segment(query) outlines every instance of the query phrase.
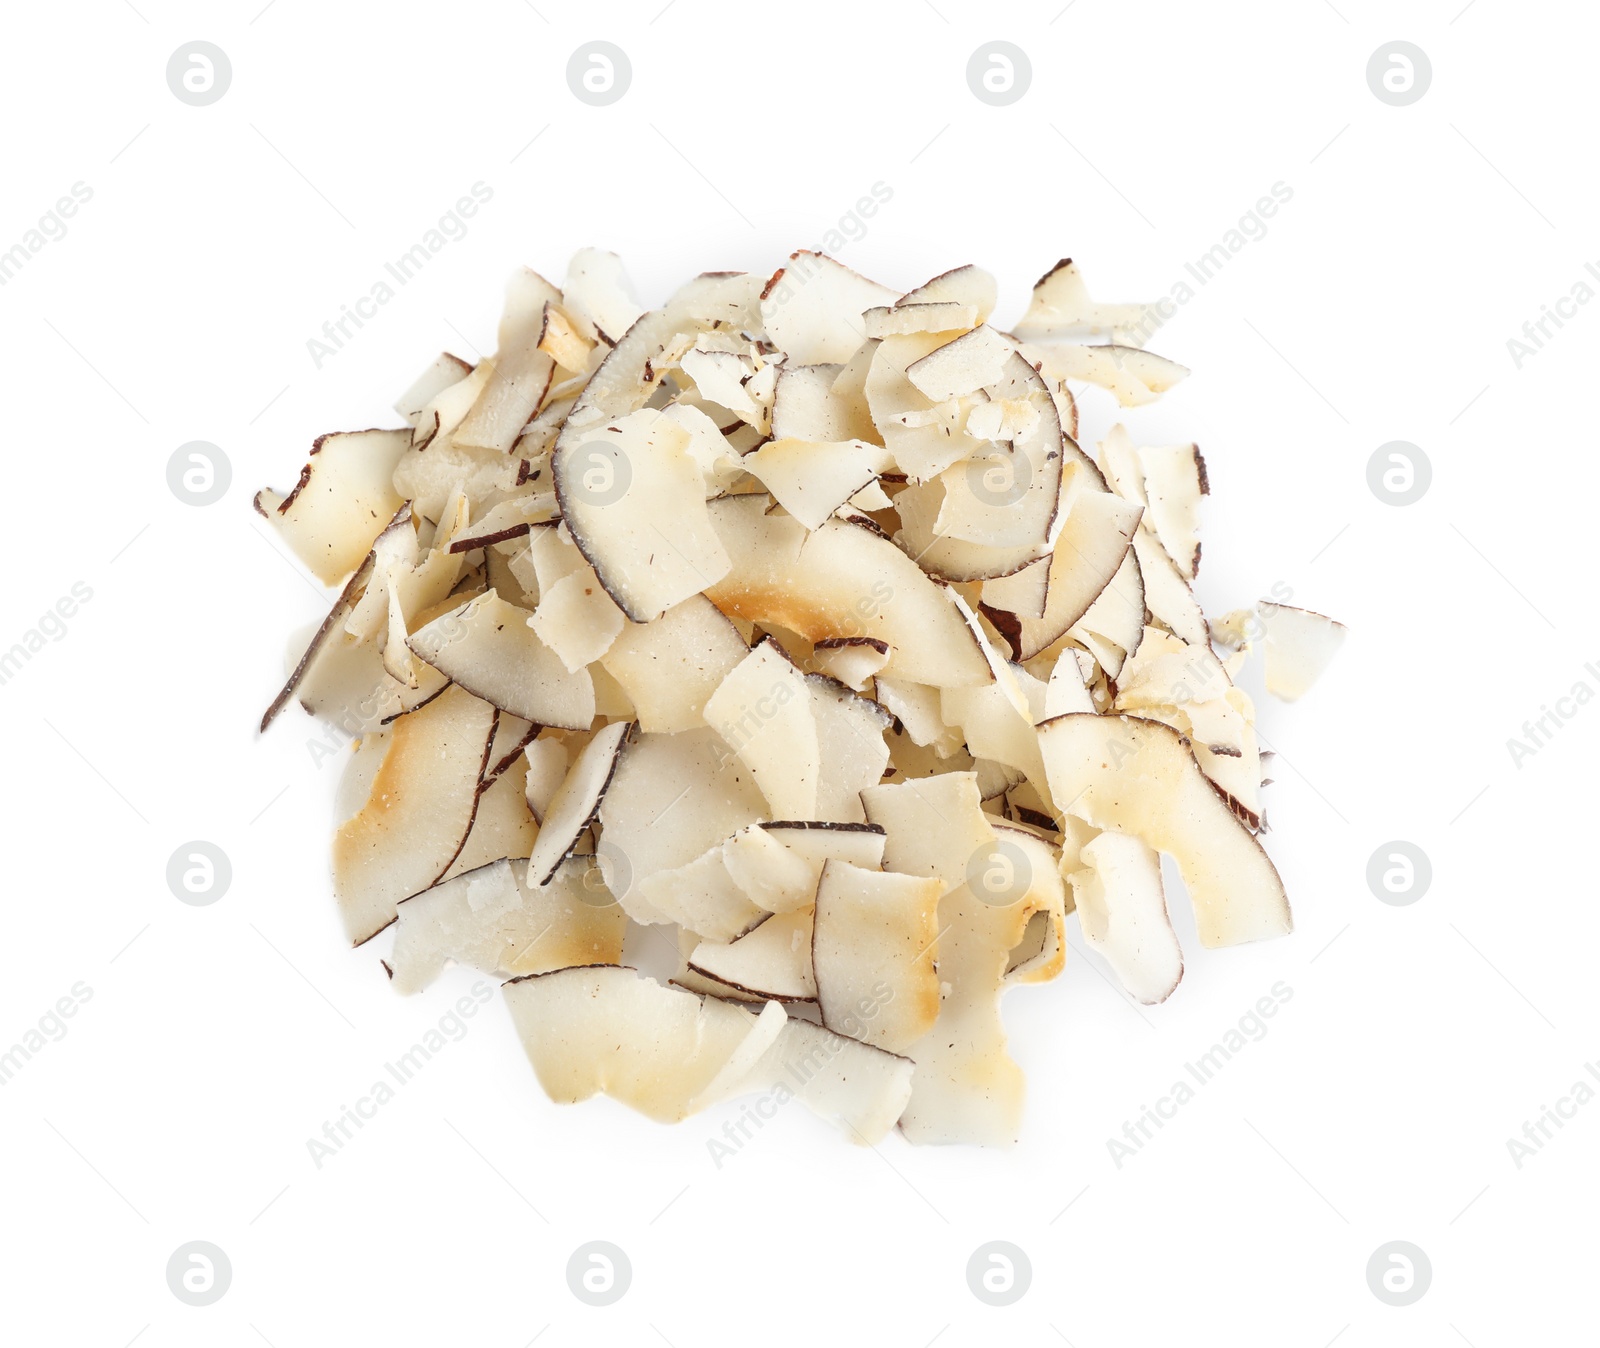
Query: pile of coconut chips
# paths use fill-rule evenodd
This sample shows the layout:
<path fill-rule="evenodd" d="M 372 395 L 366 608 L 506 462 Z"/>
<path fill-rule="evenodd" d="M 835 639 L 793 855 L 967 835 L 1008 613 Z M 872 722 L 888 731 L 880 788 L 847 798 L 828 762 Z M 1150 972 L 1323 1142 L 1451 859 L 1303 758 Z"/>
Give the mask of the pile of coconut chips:
<path fill-rule="evenodd" d="M 897 1124 L 912 1141 L 1006 1143 L 1018 1134 L 1025 1086 L 999 1016 L 1005 989 L 1059 976 L 1074 911 L 1085 943 L 1139 1002 L 1160 1003 L 1179 983 L 1184 959 L 1168 916 L 1159 853 L 1176 861 L 1206 948 L 1282 935 L 1292 928 L 1287 895 L 1262 846 L 1262 756 L 1238 670 L 1259 647 L 1270 692 L 1298 697 L 1333 656 L 1344 628 L 1307 610 L 1264 604 L 1209 625 L 1193 594 L 1206 467 L 1195 445 L 1140 446 L 1118 425 L 1091 455 L 1078 446 L 1074 380 L 1134 407 L 1155 400 L 1188 371 L 1142 348 L 1147 306 L 1094 303 L 1070 260 L 1049 271 L 1011 331 L 991 326 L 995 278 L 965 265 L 902 295 L 816 253 L 798 252 L 774 276 L 709 272 L 644 311 L 614 254 L 582 251 L 559 288 L 527 269 L 511 279 L 495 355 L 475 365 L 441 354 L 395 404 L 406 426 L 321 436 L 292 493 L 260 492 L 255 507 L 316 577 L 343 588 L 262 721 L 263 730 L 291 700 L 357 741 L 342 786 L 333 860 L 336 898 L 352 943 L 396 927 L 387 969 L 400 992 L 418 992 L 452 961 L 506 977 L 504 997 L 541 1085 L 558 1102 L 605 1093 L 660 1121 L 758 1090 L 796 1097 L 865 1143 Z"/>

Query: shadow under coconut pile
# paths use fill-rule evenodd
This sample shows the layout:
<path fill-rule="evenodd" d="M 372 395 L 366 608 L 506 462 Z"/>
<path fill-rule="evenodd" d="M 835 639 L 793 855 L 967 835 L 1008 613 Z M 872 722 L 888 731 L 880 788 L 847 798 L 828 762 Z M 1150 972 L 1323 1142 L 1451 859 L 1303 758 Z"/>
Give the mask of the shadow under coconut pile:
<path fill-rule="evenodd" d="M 1153 1004 L 1173 993 L 1185 966 L 1163 891 L 1159 853 L 1176 860 L 1205 948 L 1288 934 L 1290 903 L 1262 844 L 1262 759 L 1239 669 L 1259 649 L 1269 692 L 1297 698 L 1334 656 L 1345 629 L 1317 613 L 1267 603 L 1208 622 L 1193 593 L 1206 465 L 1194 444 L 1138 446 L 1120 425 L 1085 453 L 1071 385 L 1129 408 L 1154 401 L 1188 371 L 1141 346 L 1152 326 L 1147 306 L 1095 303 L 1070 260 L 1046 273 L 1011 330 L 994 327 L 995 278 L 964 265 L 902 295 L 815 253 L 796 252 L 774 276 L 705 273 L 645 311 L 613 254 L 584 250 L 559 288 L 529 269 L 512 277 L 493 358 L 437 358 L 395 404 L 402 426 L 321 436 L 292 493 L 259 493 L 255 507 L 337 599 L 262 722 L 263 731 L 291 701 L 359 741 L 345 774 L 333 847 L 334 895 L 353 944 L 395 927 L 387 968 L 399 993 L 421 992 L 451 961 L 496 974 L 538 1080 L 555 1102 L 608 1094 L 654 1119 L 673 1122 L 734 1095 L 781 1088 L 865 1143 L 898 1124 L 911 1141 L 1007 1144 L 1018 1134 L 1025 1090 L 999 1015 L 1004 991 L 1063 972 L 1068 914 L 1132 997 Z M 671 959 L 659 980 L 622 965 L 624 943 L 645 930 Z"/>

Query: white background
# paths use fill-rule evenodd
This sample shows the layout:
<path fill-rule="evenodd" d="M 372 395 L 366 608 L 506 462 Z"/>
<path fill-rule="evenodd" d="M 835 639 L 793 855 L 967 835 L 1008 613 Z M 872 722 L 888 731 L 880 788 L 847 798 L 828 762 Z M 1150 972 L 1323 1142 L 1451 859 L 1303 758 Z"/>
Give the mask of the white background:
<path fill-rule="evenodd" d="M 1592 967 L 1600 925 L 1588 872 L 1598 708 L 1590 705 L 1519 769 L 1505 743 L 1600 660 L 1592 635 L 1593 370 L 1600 305 L 1584 310 L 1518 370 L 1505 342 L 1584 276 L 1600 214 L 1590 163 L 1596 19 L 1582 6 L 1302 0 L 1233 5 L 824 0 L 786 6 L 628 0 L 574 20 L 556 0 L 357 4 L 88 0 L 9 15 L 3 250 L 80 180 L 94 197 L 0 292 L 12 565 L 0 604 L 0 647 L 19 639 L 78 580 L 94 597 L 0 692 L 7 760 L 8 927 L 0 963 L 0 1045 L 17 1041 L 78 981 L 93 989 L 68 1028 L 0 1089 L 6 1339 L 45 1344 L 628 1343 L 765 1342 L 1301 1345 L 1574 1343 L 1591 1308 L 1598 1102 L 1517 1169 L 1505 1143 L 1600 1058 Z M 373 948 L 344 948 L 325 871 L 335 763 L 315 764 L 298 711 L 260 740 L 254 722 L 277 685 L 285 637 L 327 605 L 247 508 L 257 486 L 290 487 L 315 433 L 394 422 L 387 405 L 441 345 L 472 359 L 492 341 L 504 276 L 522 262 L 558 277 L 579 245 L 619 249 L 648 303 L 699 269 L 771 270 L 791 248 L 814 245 L 880 180 L 894 196 L 842 258 L 897 287 L 971 260 L 997 272 L 1008 322 L 1037 274 L 1070 253 L 1107 300 L 1154 299 L 1280 181 L 1293 199 L 1150 344 L 1195 371 L 1160 407 L 1126 415 L 1136 436 L 1197 438 L 1211 467 L 1201 598 L 1216 613 L 1283 585 L 1353 630 L 1339 663 L 1301 704 L 1262 703 L 1263 737 L 1278 749 L 1268 842 L 1298 914 L 1292 938 L 1228 952 L 1189 951 L 1188 977 L 1165 1006 L 1133 1008 L 1077 944 L 1061 981 L 1009 997 L 1013 1049 L 1031 1080 L 1025 1134 L 1011 1151 L 853 1147 L 788 1109 L 718 1169 L 706 1149 L 738 1105 L 666 1130 L 603 1102 L 557 1109 L 542 1097 L 497 999 L 336 1157 L 316 1169 L 305 1145 L 477 979 L 460 969 L 412 1001 L 390 992 Z M 469 229 L 319 370 L 305 345 L 478 180 L 494 192 Z M 1269 1028 L 1120 1169 L 1105 1145 L 1280 979 L 1294 991 Z M 614 107 L 585 107 L 566 87 L 567 55 L 597 37 L 631 55 L 633 87 Z M 599 1311 L 568 1293 L 566 1258 L 590 1238 L 621 1245 L 634 1266 L 629 1294 Z M 1033 87 L 1011 107 L 986 107 L 965 84 L 968 55 L 998 37 L 1029 53 Z M 234 1267 L 228 1295 L 200 1310 L 168 1292 L 167 1256 L 195 1238 L 221 1245 Z M 1412 107 L 1386 107 L 1365 82 L 1370 53 L 1400 37 L 1430 54 L 1433 85 Z M 212 107 L 185 106 L 166 87 L 168 55 L 198 37 L 230 54 L 232 86 Z M 234 880 L 213 907 L 182 906 L 164 881 L 169 855 L 194 838 L 225 850 Z M 195 509 L 168 492 L 165 463 L 188 440 L 221 445 L 234 475 L 221 503 Z M 1426 450 L 1434 484 L 1415 506 L 1383 505 L 1365 480 L 1374 448 L 1399 438 Z M 1368 1290 L 1367 1258 L 1391 1239 L 1422 1246 L 1434 1271 L 1423 1300 L 1397 1310 Z M 1002 1311 L 967 1290 L 966 1260 L 991 1238 L 1029 1253 L 1033 1287 Z M 1434 880 L 1413 906 L 1381 905 L 1366 884 L 1368 857 L 1393 838 L 1425 850 Z M 1085 442 L 1111 424 L 1113 405 L 1083 396 Z"/>

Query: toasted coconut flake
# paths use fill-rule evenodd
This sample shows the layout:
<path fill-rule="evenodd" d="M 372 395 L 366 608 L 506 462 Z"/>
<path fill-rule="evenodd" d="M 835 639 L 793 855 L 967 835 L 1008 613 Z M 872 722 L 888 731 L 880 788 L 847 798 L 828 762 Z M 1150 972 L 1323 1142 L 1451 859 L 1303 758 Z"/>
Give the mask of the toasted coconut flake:
<path fill-rule="evenodd" d="M 1142 526 L 1136 532 L 1133 542 L 1133 553 L 1138 563 L 1142 579 L 1145 605 L 1149 613 L 1182 640 L 1195 645 L 1208 644 L 1210 635 L 1204 614 L 1187 580 L 1153 534 Z"/>
<path fill-rule="evenodd" d="M 878 825 L 830 821 L 773 821 L 741 832 L 725 844 L 725 856 L 730 871 L 755 903 L 774 912 L 790 912 L 812 905 L 823 865 L 833 859 L 873 871 L 883 866 L 886 832 Z M 803 874 L 788 863 L 771 858 L 764 845 L 748 835 L 757 832 L 781 844 L 792 860 L 803 864 Z"/>
<path fill-rule="evenodd" d="M 1118 676 L 1126 659 L 1137 651 L 1145 626 L 1146 610 L 1144 584 L 1136 553 L 1130 548 L 1116 572 L 1092 605 L 1069 630 L 1068 637 L 1091 651 L 1106 676 L 1113 679 Z"/>
<path fill-rule="evenodd" d="M 985 607 L 1004 611 L 1019 617 L 1042 619 L 1046 616 L 1051 558 L 1045 557 L 1032 562 L 1008 576 L 993 578 L 982 582 L 982 602 Z"/>
<path fill-rule="evenodd" d="M 1162 1002 L 1176 989 L 1184 968 L 1181 949 L 1169 919 L 1157 853 L 1136 837 L 1105 831 L 1080 848 L 1081 865 L 1069 875 L 1085 942 L 1107 960 L 1125 990 L 1139 1002 L 1150 1005 Z"/>
<path fill-rule="evenodd" d="M 798 1098 L 816 1115 L 839 1126 L 850 1141 L 869 1146 L 881 1140 L 900 1117 L 911 1094 L 913 1064 L 910 1059 L 893 1054 L 815 1024 L 792 1017 L 787 1020 L 774 1043 L 741 1084 L 744 1091 L 759 1091 Z M 857 1017 L 864 1024 L 872 1008 Z"/>
<path fill-rule="evenodd" d="M 1188 368 L 1155 353 L 1123 345 L 1053 345 L 1048 348 L 1047 364 L 1050 375 L 1059 379 L 1078 379 L 1109 390 L 1123 407 L 1143 406 L 1153 402 L 1188 375 Z"/>
<path fill-rule="evenodd" d="M 934 1027 L 907 1051 L 917 1064 L 912 1096 L 901 1119 L 901 1129 L 913 1142 L 1012 1144 L 1020 1128 L 1025 1085 L 1021 1069 L 1009 1054 L 999 1006 L 1014 952 L 1026 942 L 1035 913 L 1044 912 L 1052 923 L 1064 908 L 1064 889 L 1049 845 L 1015 830 L 1005 836 L 1014 853 L 1001 852 L 1008 866 L 1001 903 L 964 882 L 947 892 L 939 904 L 941 1006 Z"/>
<path fill-rule="evenodd" d="M 633 895 L 643 908 L 695 935 L 716 942 L 729 942 L 743 934 L 768 915 L 751 901 L 729 871 L 722 844 L 715 844 L 695 860 L 670 870 L 658 871 L 637 880 Z"/>
<path fill-rule="evenodd" d="M 946 723 L 958 729 L 969 751 L 979 758 L 995 761 L 1034 784 L 1049 805 L 1050 797 L 1032 711 L 1025 705 L 1017 707 L 1017 676 L 1029 678 L 1019 670 L 1008 674 L 1008 683 L 998 682 L 979 689 L 942 690 L 941 714 Z M 982 793 L 986 799 L 1000 792 L 988 789 Z M 1009 789 L 1016 780 L 1008 780 L 1002 789 Z"/>
<path fill-rule="evenodd" d="M 943 720 L 940 690 L 931 686 L 879 676 L 875 686 L 878 700 L 899 722 L 905 734 L 914 744 L 931 749 L 944 759 L 961 749 L 960 735 Z"/>
<path fill-rule="evenodd" d="M 619 961 L 627 922 L 621 908 L 608 900 L 591 857 L 574 857 L 563 863 L 552 883 L 541 888 L 526 884 L 526 860 L 503 859 L 448 879 L 403 901 L 398 907 L 399 919 L 392 958 L 394 986 L 404 994 L 423 990 L 452 962 L 507 976 L 535 974 L 585 964 Z"/>
<path fill-rule="evenodd" d="M 1347 630 L 1343 624 L 1314 611 L 1263 601 L 1256 608 L 1266 634 L 1263 643 L 1267 692 L 1285 701 L 1295 701 L 1306 693 L 1331 662 L 1344 642 Z"/>
<path fill-rule="evenodd" d="M 942 302 L 909 304 L 898 302 L 892 305 L 876 306 L 865 310 L 862 316 L 864 334 L 869 340 L 916 333 L 934 333 L 945 334 L 968 331 L 979 322 L 976 306 L 954 302 Z"/>
<path fill-rule="evenodd" d="M 928 399 L 936 403 L 971 394 L 1000 381 L 1009 362 L 1016 353 L 1013 345 L 990 326 L 979 326 L 911 363 L 905 370 L 907 380 Z"/>
<path fill-rule="evenodd" d="M 263 715 L 259 728 L 263 734 L 298 691 L 308 702 L 307 710 L 314 710 L 315 704 L 309 701 L 324 680 L 332 684 L 350 663 L 350 647 L 354 644 L 346 632 L 346 625 L 373 573 L 374 559 L 370 554 L 350 580 L 291 668 L 285 683 Z M 389 708 L 389 699 L 383 698 L 380 706 L 364 709 L 352 729 L 353 734 L 377 724 Z M 369 696 L 373 690 L 369 680 L 364 689 Z M 402 514 L 408 514 L 408 508 L 402 507 Z"/>
<path fill-rule="evenodd" d="M 397 903 L 437 882 L 454 860 L 470 831 L 494 726 L 494 707 L 454 686 L 425 707 L 402 718 L 393 729 L 385 755 L 361 810 L 341 826 L 334 840 L 334 887 L 349 940 L 359 945 L 394 920 Z"/>
<path fill-rule="evenodd" d="M 453 444 L 461 448 L 475 448 L 508 452 L 539 408 L 551 386 L 556 367 L 553 358 L 540 348 L 547 306 L 560 300 L 559 292 L 540 275 L 524 267 L 512 276 L 500 325 L 497 352 L 489 362 L 492 371 L 465 418 L 452 434 Z"/>
<path fill-rule="evenodd" d="M 867 683 L 887 665 L 891 655 L 887 643 L 873 638 L 828 638 L 814 645 L 812 661 L 817 671 L 837 680 L 858 693 L 864 691 Z"/>
<path fill-rule="evenodd" d="M 940 274 L 905 295 L 898 303 L 903 306 L 944 303 L 953 303 L 971 306 L 976 312 L 976 322 L 987 322 L 997 303 L 998 288 L 994 277 L 985 270 L 970 264 Z"/>
<path fill-rule="evenodd" d="M 537 347 L 555 362 L 559 370 L 588 372 L 592 353 L 597 343 L 582 333 L 580 324 L 556 302 L 546 302 Z"/>
<path fill-rule="evenodd" d="M 887 870 L 938 879 L 943 894 L 964 883 L 975 857 L 986 856 L 996 839 L 989 817 L 983 813 L 976 775 L 970 772 L 950 772 L 938 776 L 872 787 L 861 793 L 868 820 L 886 830 L 884 865 Z"/>
<path fill-rule="evenodd" d="M 545 645 L 557 655 L 570 673 L 579 674 L 604 657 L 627 623 L 625 617 L 601 584 L 592 568 L 586 567 L 562 577 L 542 592 L 537 608 L 525 621 Z"/>
<path fill-rule="evenodd" d="M 572 673 L 529 625 L 529 614 L 490 593 L 475 598 L 421 628 L 409 638 L 409 646 L 418 656 L 453 681 L 503 710 L 537 724 L 587 730 L 595 717 L 594 683 L 583 667 Z"/>
<path fill-rule="evenodd" d="M 722 845 L 724 863 L 730 877 L 751 902 L 768 913 L 792 912 L 808 906 L 813 902 L 820 869 L 804 855 L 786 846 L 780 836 L 761 826 L 750 826 L 738 831 Z"/>
<path fill-rule="evenodd" d="M 371 430 L 323 435 L 316 440 L 298 485 L 286 498 L 268 490 L 257 493 L 254 506 L 307 567 L 326 584 L 337 584 L 359 567 L 379 535 L 404 503 L 393 487 L 395 465 L 409 447 L 410 435 L 403 431 Z"/>
<path fill-rule="evenodd" d="M 961 400 L 935 401 L 924 394 L 908 379 L 908 368 L 946 344 L 946 338 L 937 332 L 890 336 L 876 343 L 864 381 L 864 393 L 873 419 L 899 469 L 913 479 L 926 482 L 953 464 L 982 450 L 985 443 L 970 436 L 964 428 L 969 406 Z"/>
<path fill-rule="evenodd" d="M 529 744 L 524 751 L 527 764 L 525 782 L 525 800 L 536 821 L 542 822 L 556 793 L 566 776 L 570 763 L 569 750 L 557 733 L 546 732 Z"/>
<path fill-rule="evenodd" d="M 1045 616 L 1022 621 L 1020 658 L 1026 661 L 1055 642 L 1079 621 L 1114 581 L 1131 547 L 1141 513 L 1139 507 L 1109 494 L 1088 490 L 1077 493 L 1054 545 L 1049 577 Z M 1142 593 L 1139 607 L 1142 627 Z"/>
<path fill-rule="evenodd" d="M 449 352 L 443 352 L 420 374 L 394 404 L 394 410 L 415 429 L 425 409 L 441 394 L 468 376 L 474 367 Z"/>
<path fill-rule="evenodd" d="M 601 658 L 604 668 L 621 684 L 637 710 L 637 718 L 644 731 L 670 734 L 704 725 L 706 702 L 749 651 L 734 625 L 708 600 L 697 594 L 647 624 L 626 624 Z"/>
<path fill-rule="evenodd" d="M 536 842 L 539 827 L 526 798 L 526 764 L 520 749 L 511 755 L 515 764 L 494 775 L 487 775 L 481 784 L 473 819 L 467 837 L 453 862 L 440 878 L 444 881 L 506 858 L 525 858 Z M 498 750 L 496 746 L 491 746 L 490 762 Z M 512 719 L 502 716 L 501 722 Z"/>
<path fill-rule="evenodd" d="M 785 818 L 815 817 L 822 763 L 817 722 L 805 677 L 771 640 L 764 640 L 746 655 L 705 704 L 705 719 L 750 771 L 775 816 Z"/>
<path fill-rule="evenodd" d="M 577 756 L 565 778 L 548 805 L 535 846 L 529 859 L 528 881 L 535 886 L 547 884 L 560 865 L 575 849 L 578 841 L 594 820 L 615 773 L 624 740 L 630 728 L 629 722 L 618 722 L 600 729 Z"/>
<path fill-rule="evenodd" d="M 863 314 L 868 308 L 894 303 L 899 294 L 863 277 L 821 253 L 797 251 L 768 283 L 760 299 L 760 316 L 771 341 L 796 365 L 847 361 L 856 350 L 864 337 Z"/>
<path fill-rule="evenodd" d="M 1280 878 L 1256 839 L 1234 815 L 1202 774 L 1184 738 L 1167 725 L 1136 717 L 1068 714 L 1042 724 L 1040 738 L 1053 795 L 1064 809 L 1100 829 L 1128 834 L 1175 858 L 1189 892 L 1201 941 L 1208 949 L 1285 934 L 1293 928 L 1289 906 Z"/>
<path fill-rule="evenodd" d="M 1044 395 L 1036 373 L 1013 351 L 1004 368 L 1004 383 L 991 384 L 989 392 L 1008 398 L 1015 393 L 1032 414 L 1025 432 L 1017 428 L 1003 443 L 990 443 L 982 452 L 952 466 L 940 475 L 946 489 L 934 530 L 944 539 L 980 544 L 987 548 L 1044 550 L 1055 535 L 1058 512 L 1069 508 L 1078 491 L 1077 463 L 1068 464 L 1063 457 L 1064 440 L 1054 406 Z M 1037 392 L 1037 402 L 1026 400 Z"/>
<path fill-rule="evenodd" d="M 875 700 L 858 695 L 840 683 L 822 674 L 804 676 L 819 748 L 820 770 L 813 818 L 849 823 L 865 823 L 859 792 L 878 783 L 888 763 L 889 751 L 882 735 L 892 721 L 890 713 Z"/>
<path fill-rule="evenodd" d="M 747 1091 L 750 1077 L 778 1040 L 787 1024 L 788 1017 L 783 1007 L 775 1001 L 768 1001 L 756 1015 L 756 1023 L 704 1090 L 690 1104 L 690 1109 L 698 1111 Z"/>
<path fill-rule="evenodd" d="M 732 561 L 727 575 L 707 589 L 707 596 L 726 614 L 754 621 L 774 621 L 814 642 L 840 637 L 872 637 L 887 643 L 892 653 L 887 669 L 902 677 L 939 686 L 959 686 L 987 681 L 989 670 L 944 590 L 926 577 L 913 561 L 886 539 L 856 524 L 833 520 L 810 532 L 787 515 L 766 514 L 767 497 L 742 495 L 713 503 L 712 518 Z"/>
<path fill-rule="evenodd" d="M 551 523 L 556 517 L 556 500 L 553 492 L 533 492 L 503 501 L 485 512 L 478 520 L 461 530 L 450 539 L 448 550 L 452 553 L 467 553 L 525 538 L 533 527 Z"/>
<path fill-rule="evenodd" d="M 905 486 L 893 499 L 902 527 L 893 540 L 927 575 L 951 582 L 962 583 L 1008 577 L 1050 555 L 1048 543 L 1029 543 L 1008 547 L 992 547 L 976 542 L 943 536 L 938 531 L 951 476 L 946 474 L 926 483 Z M 986 477 L 999 466 L 988 451 L 986 457 L 960 466 L 954 471 Z M 1002 476 L 1001 481 L 1016 480 Z"/>
<path fill-rule="evenodd" d="M 1139 450 L 1148 507 L 1145 522 L 1153 531 L 1186 580 L 1192 581 L 1198 571 L 1201 548 L 1199 537 L 1199 499 L 1209 491 L 1205 463 L 1196 444 L 1146 447 Z"/>
<path fill-rule="evenodd" d="M 862 398 L 849 396 L 839 388 L 840 373 L 848 367 L 838 364 L 799 365 L 785 364 L 778 373 L 771 419 L 773 437 L 825 443 L 863 439 L 876 444 L 880 438 Z"/>
<path fill-rule="evenodd" d="M 570 315 L 595 329 L 600 339 L 613 347 L 643 314 L 620 258 L 614 253 L 592 248 L 585 248 L 576 253 L 571 260 L 562 293 L 557 297 Z"/>
<path fill-rule="evenodd" d="M 902 1052 L 930 1029 L 939 1012 L 939 979 L 936 971 L 940 880 L 869 870 L 831 861 L 824 865 L 817 894 L 812 945 L 815 984 L 825 1026 L 891 1052 Z M 861 1019 L 861 1006 L 878 1003 L 878 1015 Z"/>
<path fill-rule="evenodd" d="M 571 1104 L 603 1093 L 659 1122 L 676 1122 L 690 1115 L 745 1039 L 757 1029 L 757 1016 L 729 1003 L 661 985 L 624 967 L 574 967 L 522 978 L 504 985 L 504 998 L 540 1084 L 553 1101 Z"/>
<path fill-rule="evenodd" d="M 742 460 L 742 467 L 764 485 L 781 505 L 810 530 L 817 529 L 857 492 L 874 481 L 888 465 L 888 453 L 883 447 L 855 439 L 832 442 L 780 439 L 771 441 Z"/>
<path fill-rule="evenodd" d="M 1017 335 L 1029 341 L 1040 340 L 1050 341 L 1100 335 L 1139 348 L 1163 321 L 1155 305 L 1140 304 L 1106 304 L 1093 302 L 1073 260 L 1064 258 L 1035 284 L 1030 303 L 1016 329 Z"/>
<path fill-rule="evenodd" d="M 636 921 L 650 923 L 665 920 L 639 898 L 635 886 L 648 875 L 686 865 L 743 828 L 767 817 L 768 806 L 749 772 L 713 730 L 703 727 L 673 735 L 641 734 L 626 747 L 600 813 L 601 835 L 598 855 L 608 886 Z"/>
<path fill-rule="evenodd" d="M 812 969 L 812 913 L 809 907 L 768 917 L 730 943 L 703 940 L 688 958 L 689 969 L 755 998 L 788 1002 L 815 1001 L 818 991 Z"/>
<path fill-rule="evenodd" d="M 675 421 L 647 408 L 570 439 L 565 431 L 551 460 L 554 480 L 565 524 L 616 605 L 634 622 L 648 622 L 725 577 L 730 562 L 706 512 L 704 475 L 689 452 L 689 435 Z"/>

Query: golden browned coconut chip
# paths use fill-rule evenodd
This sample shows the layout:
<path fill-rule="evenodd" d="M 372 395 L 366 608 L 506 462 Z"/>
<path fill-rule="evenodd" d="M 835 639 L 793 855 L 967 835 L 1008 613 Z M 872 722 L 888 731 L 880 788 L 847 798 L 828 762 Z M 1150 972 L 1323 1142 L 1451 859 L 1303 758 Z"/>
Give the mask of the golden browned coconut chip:
<path fill-rule="evenodd" d="M 349 940 L 358 945 L 395 926 L 386 964 L 397 992 L 422 993 L 454 963 L 497 976 L 536 1077 L 555 1102 L 603 1094 L 668 1123 L 753 1093 L 803 1102 L 854 1140 L 1009 1144 L 1024 1125 L 1024 1073 L 1006 1046 L 1003 993 L 1062 975 L 1073 913 L 1089 958 L 1141 1004 L 1172 1003 L 1186 967 L 1160 857 L 1173 857 L 1206 949 L 1290 932 L 1289 900 L 1262 843 L 1265 787 L 1249 658 L 1259 650 L 1268 693 L 1299 699 L 1336 656 L 1345 627 L 1276 598 L 1208 620 L 1199 573 L 1207 461 L 1181 437 L 1144 445 L 1111 409 L 1155 402 L 1189 371 L 1144 347 L 1161 319 L 1154 305 L 1097 302 L 1072 261 L 1047 271 L 1016 323 L 997 321 L 1000 284 L 976 265 L 955 266 L 904 292 L 802 249 L 769 274 L 703 272 L 649 307 L 614 253 L 583 249 L 556 286 L 525 267 L 509 278 L 492 356 L 433 358 L 394 404 L 400 425 L 320 436 L 293 492 L 259 492 L 255 508 L 310 575 L 337 590 L 321 623 L 296 643 L 262 730 L 296 703 L 354 746 L 338 790 L 333 889 Z M 676 960 L 660 981 L 622 965 L 637 930 Z M 1079 447 L 1079 398 L 1099 401 L 1111 430 Z"/>

